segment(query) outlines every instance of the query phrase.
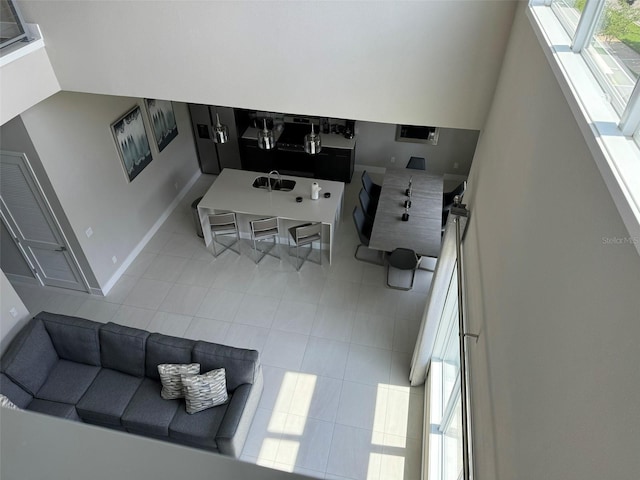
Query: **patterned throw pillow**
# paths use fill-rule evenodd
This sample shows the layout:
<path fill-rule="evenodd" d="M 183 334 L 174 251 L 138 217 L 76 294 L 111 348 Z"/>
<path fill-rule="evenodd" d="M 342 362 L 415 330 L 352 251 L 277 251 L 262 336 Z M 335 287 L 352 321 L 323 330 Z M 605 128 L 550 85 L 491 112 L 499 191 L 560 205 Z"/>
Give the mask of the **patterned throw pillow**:
<path fill-rule="evenodd" d="M 21 410 L 21 409 L 14 404 L 9 398 L 2 394 L 0 394 L 0 406 L 3 407 L 12 409 Z"/>
<path fill-rule="evenodd" d="M 158 370 L 162 384 L 161 397 L 164 399 L 173 399 L 184 398 L 184 393 L 182 379 L 182 375 L 196 375 L 200 373 L 200 363 L 193 363 L 191 364 L 162 364 L 158 365 Z"/>
<path fill-rule="evenodd" d="M 224 368 L 220 368 L 201 375 L 182 376 L 182 380 L 185 390 L 186 411 L 190 414 L 196 413 L 215 406 L 223 404 L 228 401 L 228 396 L 226 386 L 226 373 Z"/>

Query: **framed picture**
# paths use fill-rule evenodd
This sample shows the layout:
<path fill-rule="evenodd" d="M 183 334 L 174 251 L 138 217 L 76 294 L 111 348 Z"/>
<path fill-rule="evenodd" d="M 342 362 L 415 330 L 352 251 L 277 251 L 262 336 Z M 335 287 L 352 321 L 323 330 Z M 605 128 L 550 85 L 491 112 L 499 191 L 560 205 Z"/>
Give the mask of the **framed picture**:
<path fill-rule="evenodd" d="M 145 99 L 145 103 L 149 117 L 155 141 L 158 147 L 159 153 L 178 135 L 178 131 L 171 101 L 163 100 Z"/>
<path fill-rule="evenodd" d="M 110 126 L 111 128 L 122 163 L 129 183 L 152 161 L 152 156 L 144 124 L 141 107 L 136 105 Z"/>

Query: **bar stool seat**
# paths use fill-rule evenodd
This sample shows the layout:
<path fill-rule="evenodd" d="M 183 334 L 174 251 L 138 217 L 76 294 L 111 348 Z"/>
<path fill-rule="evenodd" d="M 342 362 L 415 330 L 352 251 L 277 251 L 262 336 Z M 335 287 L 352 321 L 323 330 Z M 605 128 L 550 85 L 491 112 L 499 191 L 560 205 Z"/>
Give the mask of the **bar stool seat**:
<path fill-rule="evenodd" d="M 225 251 L 230 250 L 240 255 L 240 251 L 233 248 L 239 241 L 239 232 L 235 212 L 224 212 L 226 213 L 210 214 L 208 216 L 212 238 L 213 253 L 216 258 Z M 218 236 L 234 236 L 235 238 L 230 244 L 224 244 L 218 240 Z M 216 242 L 223 247 L 219 252 L 216 248 Z"/>
<path fill-rule="evenodd" d="M 412 290 L 414 283 L 416 270 L 419 264 L 419 257 L 413 250 L 404 248 L 397 248 L 389 254 L 387 258 L 387 286 L 390 288 L 402 290 Z M 390 284 L 390 273 L 392 269 L 395 269 L 405 271 L 411 270 L 412 274 L 410 286 L 408 288 L 395 284 Z"/>
<path fill-rule="evenodd" d="M 289 228 L 290 240 L 293 240 L 296 251 L 296 269 L 299 271 L 302 265 L 307 260 L 320 265 L 322 264 L 322 223 L 307 223 Z M 313 242 L 320 241 L 319 258 L 318 262 L 308 259 L 313 249 Z M 299 253 L 300 248 L 309 244 L 309 250 L 303 258 L 301 263 Z M 291 242 L 289 245 L 289 251 L 291 248 Z"/>
<path fill-rule="evenodd" d="M 279 242 L 278 217 L 270 217 L 262 219 L 250 221 L 251 237 L 253 243 L 254 257 L 255 263 L 257 264 L 267 255 L 280 259 L 280 255 L 276 253 L 272 253 L 273 249 L 278 246 Z M 259 243 L 273 238 L 273 243 L 266 250 L 262 250 L 258 247 Z"/>

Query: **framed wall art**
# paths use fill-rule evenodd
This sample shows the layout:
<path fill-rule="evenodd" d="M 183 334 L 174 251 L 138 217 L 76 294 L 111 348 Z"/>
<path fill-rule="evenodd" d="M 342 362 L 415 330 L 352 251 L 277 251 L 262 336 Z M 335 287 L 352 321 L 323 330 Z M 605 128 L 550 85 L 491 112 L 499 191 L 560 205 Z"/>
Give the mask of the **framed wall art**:
<path fill-rule="evenodd" d="M 145 99 L 145 103 L 147 110 L 155 141 L 160 153 L 178 134 L 178 130 L 171 101 L 150 99 Z"/>
<path fill-rule="evenodd" d="M 144 124 L 142 112 L 140 106 L 136 105 L 111 125 L 111 128 L 117 148 L 119 154 L 129 183 L 152 161 L 152 155 Z"/>

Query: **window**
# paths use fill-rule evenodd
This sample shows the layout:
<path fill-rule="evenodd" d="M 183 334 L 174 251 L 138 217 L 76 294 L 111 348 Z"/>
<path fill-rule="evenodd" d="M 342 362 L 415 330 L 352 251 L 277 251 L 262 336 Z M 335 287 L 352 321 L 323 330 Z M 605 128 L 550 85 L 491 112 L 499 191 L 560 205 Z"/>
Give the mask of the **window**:
<path fill-rule="evenodd" d="M 632 5 L 626 0 L 606 0 L 599 11 L 593 22 L 593 31 L 588 44 L 583 50 L 586 60 L 601 84 L 610 97 L 611 103 L 616 110 L 618 114 L 622 114 L 627 105 L 635 84 L 640 73 L 640 26 L 636 23 L 640 21 L 640 5 Z"/>
<path fill-rule="evenodd" d="M 429 373 L 430 383 L 430 409 L 429 462 L 429 478 L 444 480 L 456 480 L 461 477 L 463 468 L 462 412 L 461 401 L 461 380 L 458 313 L 457 265 L 453 271 L 440 323 L 438 329 Z"/>
<path fill-rule="evenodd" d="M 562 25 L 570 36 L 574 36 L 581 15 L 584 8 L 585 0 L 553 0 L 551 6 Z"/>
<path fill-rule="evenodd" d="M 3 48 L 16 42 L 27 39 L 27 34 L 25 30 L 21 15 L 17 7 L 12 0 L 0 0 L 0 48 Z"/>

